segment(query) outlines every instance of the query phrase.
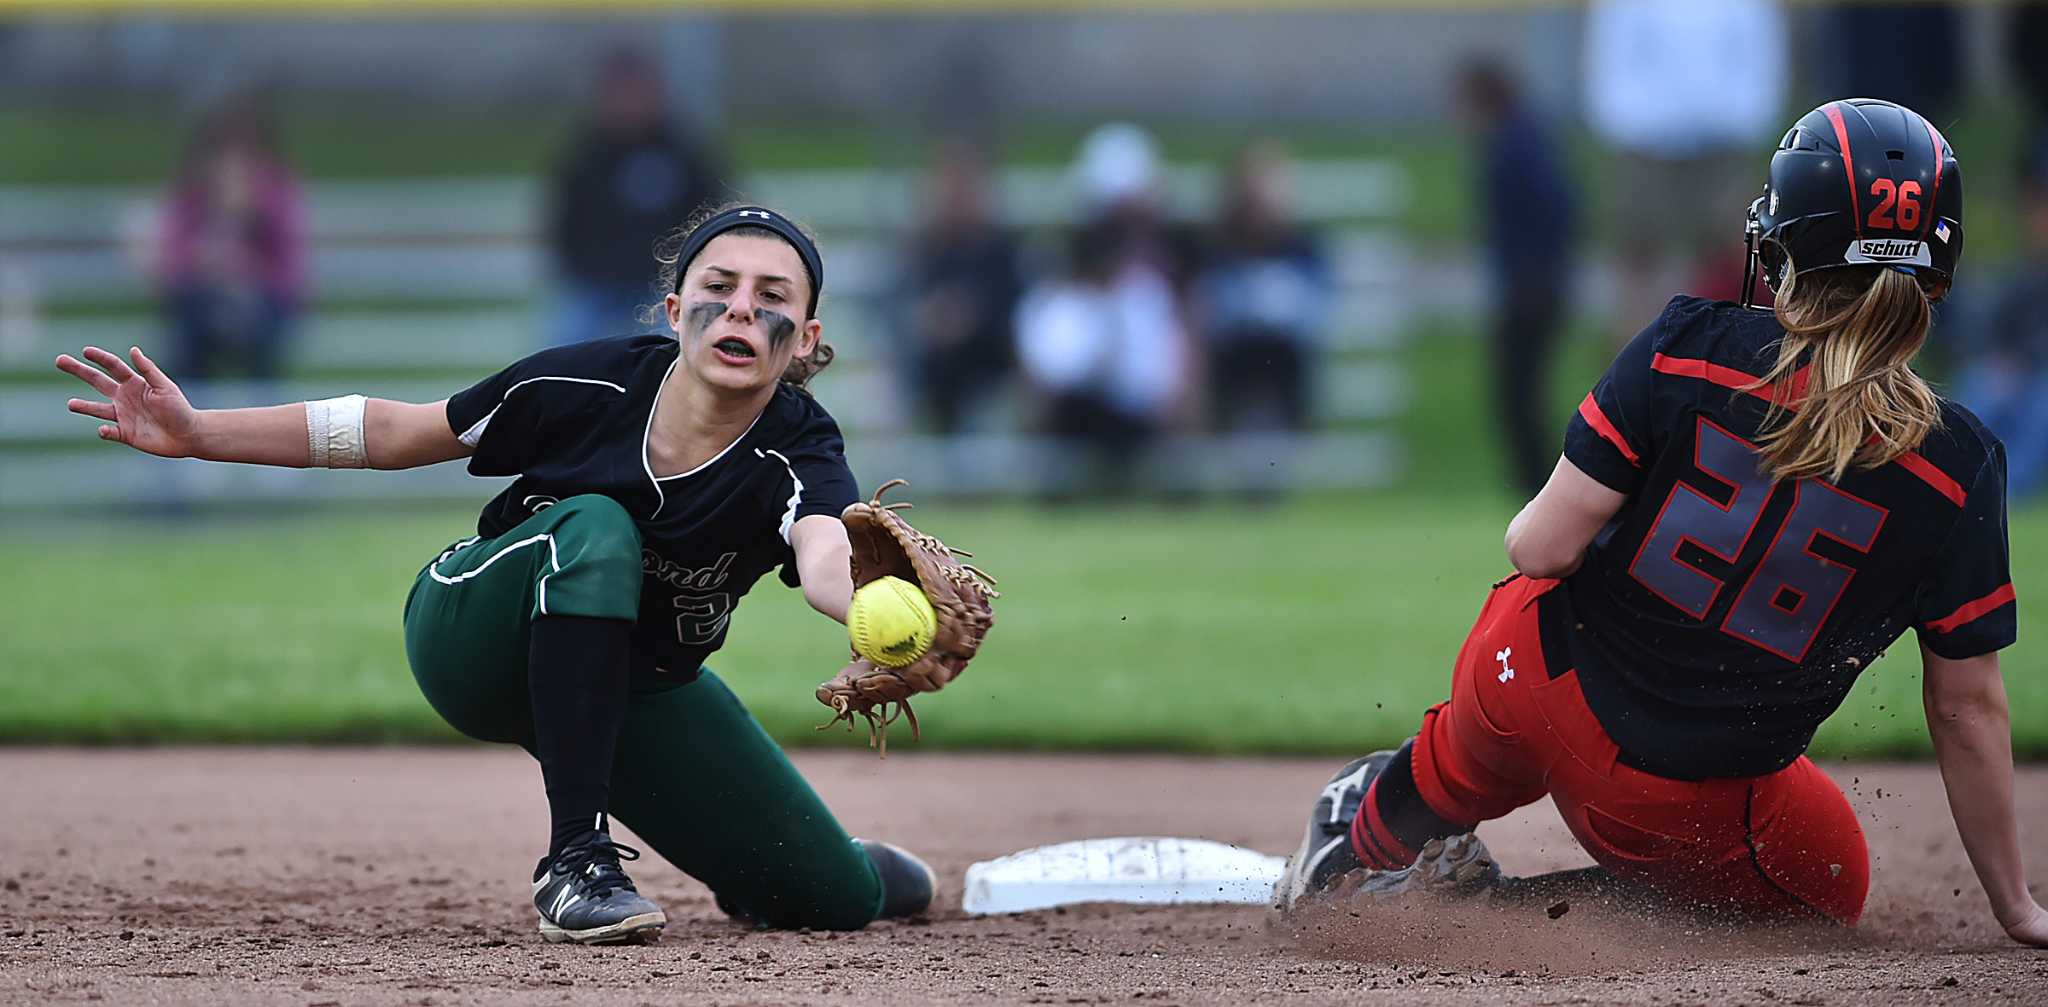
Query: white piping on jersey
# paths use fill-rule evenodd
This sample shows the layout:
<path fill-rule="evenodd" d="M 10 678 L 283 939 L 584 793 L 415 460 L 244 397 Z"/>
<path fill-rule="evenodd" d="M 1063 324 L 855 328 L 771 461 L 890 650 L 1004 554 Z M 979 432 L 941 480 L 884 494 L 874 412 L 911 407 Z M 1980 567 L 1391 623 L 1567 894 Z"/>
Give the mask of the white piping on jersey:
<path fill-rule="evenodd" d="M 765 415 L 765 408 L 741 435 L 710 459 L 687 471 L 667 476 L 658 477 L 656 481 L 659 482 L 683 478 L 698 473 L 722 458 L 741 442 L 745 437 L 758 423 L 762 415 Z"/>
<path fill-rule="evenodd" d="M 446 552 L 428 567 L 428 571 L 435 581 L 447 585 L 455 585 L 473 578 L 513 550 L 537 542 L 545 541 L 548 546 L 551 572 L 541 577 L 538 583 L 539 611 L 541 615 L 548 615 L 545 596 L 545 587 L 548 576 L 560 572 L 559 559 L 555 541 L 551 533 L 541 533 L 507 545 L 475 568 L 453 577 L 445 576 L 438 571 L 438 566 L 457 551 L 480 540 L 473 538 L 457 545 Z"/>
<path fill-rule="evenodd" d="M 658 479 L 654 476 L 648 454 L 648 444 L 651 433 L 651 424 L 669 377 L 680 361 L 680 354 L 677 359 L 671 362 L 656 390 L 649 411 L 643 434 L 641 457 L 643 468 L 657 495 L 657 505 L 649 518 L 656 517 L 665 505 L 665 495 Z"/>
<path fill-rule="evenodd" d="M 468 429 L 458 436 L 458 440 L 465 445 L 473 448 L 477 446 L 488 424 L 512 393 L 524 385 L 540 381 L 561 381 L 600 385 L 612 388 L 622 394 L 626 392 L 625 388 L 612 382 L 594 379 L 564 376 L 538 376 L 520 381 L 511 386 L 501 397 L 500 403 Z"/>
<path fill-rule="evenodd" d="M 457 543 L 441 554 L 430 566 L 436 568 L 457 552 L 482 540 L 480 536 L 475 536 Z"/>
<path fill-rule="evenodd" d="M 790 538 L 796 511 L 799 505 L 803 489 L 803 484 L 787 458 L 778 451 L 755 449 L 756 456 L 765 459 L 768 455 L 772 455 L 782 462 L 789 474 L 793 484 L 793 491 L 779 526 L 779 533 L 786 544 L 790 544 Z"/>
<path fill-rule="evenodd" d="M 687 471 L 666 476 L 656 477 L 653 472 L 649 455 L 649 445 L 652 421 L 669 377 L 680 360 L 679 356 L 665 373 L 654 397 L 643 432 L 642 455 L 643 469 L 657 493 L 657 505 L 650 518 L 658 515 L 665 505 L 665 493 L 660 484 L 665 481 L 683 478 L 697 474 L 723 458 L 747 436 L 758 424 L 767 411 L 765 407 L 741 434 L 712 457 Z"/>

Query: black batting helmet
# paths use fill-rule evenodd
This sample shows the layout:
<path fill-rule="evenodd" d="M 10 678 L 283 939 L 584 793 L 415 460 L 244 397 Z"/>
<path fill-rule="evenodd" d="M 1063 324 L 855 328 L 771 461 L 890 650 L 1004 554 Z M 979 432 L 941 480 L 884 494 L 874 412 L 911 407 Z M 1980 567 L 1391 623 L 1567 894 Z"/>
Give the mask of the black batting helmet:
<path fill-rule="evenodd" d="M 1876 99 L 1847 99 L 1829 102 L 1802 116 L 1785 135 L 1772 158 L 1764 194 L 1750 206 L 1748 225 L 1750 256 L 1743 289 L 1746 303 L 1760 260 L 1768 285 L 1777 290 L 1791 273 L 1855 265 L 1887 265 L 1917 276 L 1931 299 L 1941 299 L 1952 282 L 1962 250 L 1962 179 L 1952 148 L 1934 124 L 1902 105 Z"/>

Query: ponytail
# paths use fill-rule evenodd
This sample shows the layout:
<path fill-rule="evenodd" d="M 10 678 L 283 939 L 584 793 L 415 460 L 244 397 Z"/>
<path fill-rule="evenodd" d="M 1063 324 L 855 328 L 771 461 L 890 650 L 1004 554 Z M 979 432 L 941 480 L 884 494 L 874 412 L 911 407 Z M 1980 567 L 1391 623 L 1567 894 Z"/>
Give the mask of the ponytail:
<path fill-rule="evenodd" d="M 1789 275 L 1778 294 L 1775 315 L 1785 331 L 1774 366 L 1745 390 L 1786 389 L 1772 393 L 1759 438 L 1764 472 L 1776 481 L 1816 478 L 1838 481 L 1852 468 L 1874 469 L 1918 448 L 1927 435 L 1940 425 L 1940 404 L 1932 388 L 1910 368 L 1911 359 L 1924 343 L 1931 320 L 1931 306 L 1916 277 L 1890 267 L 1844 267 Z M 1795 387 L 1793 377 L 1805 367 L 1804 388 Z"/>
<path fill-rule="evenodd" d="M 779 380 L 799 390 L 808 392 L 808 382 L 832 363 L 835 357 L 834 347 L 821 340 L 810 355 L 792 358 Z"/>

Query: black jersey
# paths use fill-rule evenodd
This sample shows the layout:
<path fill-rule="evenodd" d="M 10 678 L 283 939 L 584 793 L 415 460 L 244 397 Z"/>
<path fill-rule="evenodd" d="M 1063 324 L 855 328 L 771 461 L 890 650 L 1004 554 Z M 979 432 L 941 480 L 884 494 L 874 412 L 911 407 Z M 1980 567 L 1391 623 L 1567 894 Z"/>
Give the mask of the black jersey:
<path fill-rule="evenodd" d="M 1589 706 L 1634 766 L 1674 778 L 1742 777 L 1772 772 L 1795 761 L 1862 671 L 1910 626 L 1936 655 L 1959 659 L 1995 651 L 2014 642 L 2017 617 L 2008 566 L 2003 447 L 1967 410 L 1943 400 L 1942 422 L 1917 451 L 1876 469 L 1852 470 L 1837 484 L 1814 478 L 1776 484 L 1760 473 L 1755 444 L 1772 390 L 1740 391 L 1768 370 L 1784 332 L 1769 311 L 1681 296 L 1623 350 L 1569 423 L 1563 452 L 1578 468 L 1629 499 L 1596 538 L 1582 567 L 1568 578 L 1557 633 L 1566 637 Z"/>
<path fill-rule="evenodd" d="M 496 537 L 555 501 L 582 494 L 601 494 L 621 504 L 633 517 L 643 539 L 640 609 L 632 641 L 633 671 L 689 679 L 721 644 L 737 602 L 763 574 L 780 565 L 785 584 L 798 585 L 789 534 L 795 521 L 814 514 L 836 515 L 860 497 L 834 421 L 812 397 L 783 385 L 748 431 L 720 454 L 689 472 L 656 478 L 648 462 L 647 439 L 658 392 L 678 359 L 678 345 L 669 337 L 654 335 L 593 341 L 541 351 L 451 397 L 447 409 L 452 431 L 474 448 L 468 471 L 478 476 L 519 476 L 484 508 L 478 523 L 479 535 Z"/>

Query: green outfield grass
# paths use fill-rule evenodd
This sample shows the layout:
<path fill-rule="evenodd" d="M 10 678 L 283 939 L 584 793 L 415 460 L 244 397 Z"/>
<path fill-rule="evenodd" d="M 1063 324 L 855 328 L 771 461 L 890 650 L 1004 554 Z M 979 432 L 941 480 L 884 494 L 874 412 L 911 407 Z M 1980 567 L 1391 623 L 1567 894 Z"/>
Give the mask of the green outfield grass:
<path fill-rule="evenodd" d="M 922 703 L 928 745 L 1339 752 L 1394 740 L 1411 730 L 1421 708 L 1444 697 L 1449 664 L 1489 583 L 1507 570 L 1499 538 L 1515 502 L 1503 487 L 1483 405 L 1481 345 L 1455 330 L 1431 325 L 1398 355 L 1420 395 L 1396 426 L 1411 460 L 1404 485 L 1388 493 L 1307 499 L 1277 507 L 1088 507 L 1056 512 L 927 503 L 919 522 L 984 558 L 1006 591 L 986 654 L 958 684 Z M 217 515 L 182 521 L 36 516 L 0 529 L 12 587 L 0 612 L 0 741 L 452 740 L 419 696 L 404 662 L 399 621 L 405 593 L 422 562 L 472 529 L 475 507 L 435 506 L 300 514 Z M 727 647 L 712 663 L 786 743 L 859 744 L 845 735 L 812 732 L 824 715 L 811 693 L 845 653 L 844 632 L 768 578 L 744 604 Z M 2048 590 L 2048 505 L 2017 511 L 2011 533 L 2023 622 L 2022 644 L 2005 655 L 2017 743 L 2025 755 L 2048 758 L 2048 656 L 2037 649 L 2045 610 L 2025 602 Z M 1918 664 L 1910 636 L 1860 681 L 1851 702 L 1822 730 L 1820 748 L 1835 754 L 1918 755 L 1928 751 L 1917 700 Z M 1605 363 L 1606 345 L 1587 331 L 1568 343 L 1549 388 L 1553 415 L 1565 416 Z"/>
<path fill-rule="evenodd" d="M 1089 509 L 1053 513 L 954 506 L 920 511 L 932 531 L 977 550 L 1004 581 L 999 623 L 984 655 L 954 687 L 921 703 L 929 745 L 1230 751 L 1346 751 L 1395 739 L 1411 730 L 1421 708 L 1445 696 L 1447 668 L 1488 584 L 1506 568 L 1497 543 L 1508 509 L 1499 497 L 1309 500 L 1275 509 Z M 437 509 L 207 521 L 195 527 L 129 524 L 72 535 L 0 538 L 16 588 L 6 609 L 5 675 L 0 677 L 0 738 L 13 741 L 432 740 L 452 738 L 418 696 L 404 661 L 398 617 L 418 565 L 468 530 L 472 510 Z M 768 578 L 746 602 L 715 665 L 778 737 L 789 743 L 858 744 L 844 735 L 812 733 L 823 714 L 810 693 L 846 651 L 843 631 Z M 1831 753 L 1902 755 L 1925 753 L 1910 638 L 1870 672 L 1822 735 Z M 2016 732 L 2023 752 L 2048 757 L 2048 660 L 2024 645 L 2007 656 Z M 2014 523 L 2021 596 L 2041 598 L 2048 577 L 2048 511 L 2029 510 Z M 2022 638 L 2040 640 L 2043 608 L 2031 606 Z"/>

